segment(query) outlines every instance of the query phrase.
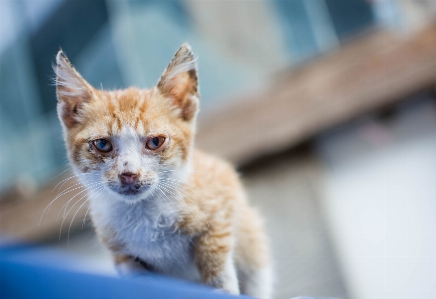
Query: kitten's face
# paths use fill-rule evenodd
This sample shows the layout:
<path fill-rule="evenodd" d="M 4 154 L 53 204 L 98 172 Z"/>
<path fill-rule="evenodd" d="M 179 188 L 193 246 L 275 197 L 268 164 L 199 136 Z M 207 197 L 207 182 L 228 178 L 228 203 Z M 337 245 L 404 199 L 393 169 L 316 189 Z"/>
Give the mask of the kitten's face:
<path fill-rule="evenodd" d="M 57 57 L 56 73 L 57 77 L 58 113 L 63 126 L 69 158 L 80 180 L 89 188 L 114 198 L 128 202 L 134 202 L 151 197 L 154 193 L 159 192 L 157 186 L 161 184 L 165 186 L 167 180 L 177 181 L 182 179 L 189 165 L 189 159 L 195 128 L 195 118 L 198 108 L 197 80 L 194 59 L 188 46 L 184 45 L 178 52 L 164 73 L 157 86 L 149 90 L 129 89 L 109 92 L 94 89 L 74 70 L 64 55 L 60 52 Z"/>

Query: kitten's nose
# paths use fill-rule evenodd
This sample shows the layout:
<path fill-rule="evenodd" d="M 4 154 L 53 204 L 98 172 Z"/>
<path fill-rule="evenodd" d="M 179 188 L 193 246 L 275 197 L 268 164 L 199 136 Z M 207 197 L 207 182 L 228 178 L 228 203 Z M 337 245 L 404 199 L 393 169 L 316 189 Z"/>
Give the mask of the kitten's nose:
<path fill-rule="evenodd" d="M 132 184 L 137 182 L 139 177 L 139 175 L 135 173 L 126 172 L 119 175 L 121 181 L 126 184 Z"/>

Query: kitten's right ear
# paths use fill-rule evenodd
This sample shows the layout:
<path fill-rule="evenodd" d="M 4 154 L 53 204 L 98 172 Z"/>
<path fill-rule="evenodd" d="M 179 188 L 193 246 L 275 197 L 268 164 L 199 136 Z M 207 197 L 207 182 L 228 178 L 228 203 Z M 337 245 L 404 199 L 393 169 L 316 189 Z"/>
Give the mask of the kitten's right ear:
<path fill-rule="evenodd" d="M 92 86 L 84 80 L 71 64 L 61 49 L 56 56 L 56 66 L 53 67 L 56 75 L 56 89 L 58 101 L 57 109 L 59 118 L 60 118 L 68 128 L 72 127 L 80 121 L 80 112 L 84 103 L 91 101 L 94 93 L 94 90 Z"/>
<path fill-rule="evenodd" d="M 189 121 L 193 120 L 198 111 L 199 103 L 198 81 L 197 76 L 196 60 L 189 45 L 185 42 L 176 53 L 172 60 L 162 75 L 158 82 L 157 87 L 161 94 L 168 98 L 172 99 L 174 107 L 178 107 L 180 110 L 180 115 L 184 120 Z"/>

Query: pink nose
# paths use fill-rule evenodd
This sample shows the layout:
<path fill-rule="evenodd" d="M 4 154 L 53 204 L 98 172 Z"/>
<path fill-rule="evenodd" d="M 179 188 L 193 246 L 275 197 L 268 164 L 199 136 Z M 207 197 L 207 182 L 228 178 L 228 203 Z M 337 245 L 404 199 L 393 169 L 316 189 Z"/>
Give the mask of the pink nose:
<path fill-rule="evenodd" d="M 126 184 L 132 184 L 138 181 L 139 175 L 134 173 L 126 172 L 124 173 L 123 173 L 119 176 L 121 181 Z"/>

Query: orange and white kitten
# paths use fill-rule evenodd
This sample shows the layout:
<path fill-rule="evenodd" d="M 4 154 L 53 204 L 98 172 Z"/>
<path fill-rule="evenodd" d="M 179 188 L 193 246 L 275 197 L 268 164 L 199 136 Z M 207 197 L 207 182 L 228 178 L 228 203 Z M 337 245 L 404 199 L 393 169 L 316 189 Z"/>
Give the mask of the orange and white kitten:
<path fill-rule="evenodd" d="M 194 149 L 193 145 L 199 101 L 196 62 L 189 46 L 185 43 L 175 55 L 155 87 L 148 90 L 135 88 L 113 91 L 97 90 L 84 80 L 72 66 L 61 50 L 57 55 L 55 68 L 58 103 L 57 109 L 63 128 L 69 159 L 78 178 L 88 188 L 92 220 L 99 238 L 112 253 L 119 273 L 139 273 L 152 271 L 206 284 L 234 294 L 242 293 L 261 298 L 271 298 L 271 272 L 267 242 L 259 216 L 249 205 L 237 174 L 228 163 Z"/>

